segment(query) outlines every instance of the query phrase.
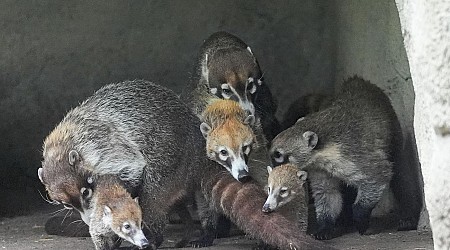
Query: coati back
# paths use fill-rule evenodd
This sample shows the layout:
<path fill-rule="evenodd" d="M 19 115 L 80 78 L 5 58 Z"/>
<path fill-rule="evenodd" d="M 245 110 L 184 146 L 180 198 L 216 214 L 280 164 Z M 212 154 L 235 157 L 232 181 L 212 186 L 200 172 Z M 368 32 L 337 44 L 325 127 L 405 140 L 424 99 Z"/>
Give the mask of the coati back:
<path fill-rule="evenodd" d="M 89 184 L 82 172 L 85 168 L 97 173 L 103 171 L 118 176 L 125 183 L 140 183 L 137 189 L 143 213 L 143 220 L 147 226 L 146 235 L 151 247 L 155 248 L 162 243 L 162 233 L 166 223 L 166 216 L 171 207 L 179 200 L 200 191 L 207 203 L 211 214 L 224 213 L 244 231 L 272 245 L 283 248 L 310 249 L 327 249 L 328 247 L 302 234 L 297 233 L 294 226 L 281 215 L 264 215 L 257 204 L 264 204 L 265 197 L 259 187 L 251 183 L 240 183 L 236 181 L 217 164 L 204 156 L 205 142 L 199 129 L 200 121 L 170 90 L 146 81 L 130 81 L 105 86 L 68 114 L 44 144 L 44 158 L 43 165 L 38 174 L 49 192 L 50 198 L 59 202 L 65 201 L 67 205 L 76 207 L 82 214 L 89 215 L 89 211 L 85 211 L 80 204 L 82 188 Z M 136 158 L 138 163 L 143 163 L 143 167 L 129 164 Z M 61 128 L 66 128 L 63 136 L 55 136 Z"/>
<path fill-rule="evenodd" d="M 261 128 L 259 121 L 256 121 L 254 115 L 248 115 L 246 111 L 241 108 L 236 101 L 217 99 L 208 105 L 202 115 L 202 122 L 200 129 L 206 140 L 206 148 L 207 156 L 212 160 L 216 161 L 228 170 L 236 180 L 243 181 L 250 176 L 264 184 L 266 180 L 266 172 L 260 163 L 261 161 L 265 164 L 269 163 L 268 153 L 266 147 L 266 141 Z M 254 158 L 253 155 L 261 158 Z M 265 157 L 267 161 L 263 161 Z"/>
<path fill-rule="evenodd" d="M 319 231 L 315 237 L 322 239 L 333 237 L 334 233 L 334 224 L 338 215 L 342 208 L 342 197 L 339 191 L 341 181 L 358 189 L 357 197 L 353 205 L 353 218 L 360 233 L 365 233 L 369 225 L 370 213 L 380 199 L 383 192 L 389 184 L 393 171 L 393 159 L 394 151 L 401 140 L 401 132 L 396 115 L 386 95 L 376 86 L 359 78 L 355 77 L 346 81 L 333 102 L 329 107 L 300 119 L 295 125 L 282 132 L 272 141 L 271 154 L 274 164 L 292 163 L 303 169 L 307 170 L 315 203 Z"/>
<path fill-rule="evenodd" d="M 307 177 L 307 173 L 290 164 L 284 164 L 272 169 L 269 165 L 267 168 L 269 174 L 268 179 L 268 197 L 262 209 L 263 212 L 268 213 L 275 211 L 283 214 L 291 221 L 296 221 L 300 229 L 304 232 L 306 232 L 308 224 L 308 201 L 306 193 L 305 185 Z"/>
<path fill-rule="evenodd" d="M 192 79 L 190 89 L 186 100 L 197 115 L 201 114 L 211 98 L 215 97 L 237 101 L 243 109 L 247 110 L 261 120 L 263 131 L 269 141 L 280 132 L 280 126 L 275 116 L 277 106 L 268 87 L 264 82 L 262 73 L 257 60 L 249 46 L 236 36 L 226 32 L 216 32 L 206 39 L 201 48 L 195 68 L 194 76 Z"/>
<path fill-rule="evenodd" d="M 82 188 L 81 192 L 85 200 L 92 197 L 92 203 L 93 211 L 90 220 L 90 226 L 89 228 L 91 236 L 97 250 L 102 250 L 113 249 L 119 246 L 121 241 L 117 239 L 117 236 L 130 242 L 140 248 L 144 248 L 148 246 L 148 242 L 142 230 L 143 225 L 142 220 L 142 213 L 137 201 L 137 198 L 133 199 L 117 177 L 112 175 L 105 175 L 93 177 L 93 189 Z"/>

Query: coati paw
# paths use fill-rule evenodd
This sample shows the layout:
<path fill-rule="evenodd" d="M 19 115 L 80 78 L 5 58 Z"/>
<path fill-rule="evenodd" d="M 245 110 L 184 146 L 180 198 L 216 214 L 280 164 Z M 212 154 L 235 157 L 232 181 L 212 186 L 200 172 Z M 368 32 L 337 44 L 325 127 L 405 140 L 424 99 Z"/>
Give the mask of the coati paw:
<path fill-rule="evenodd" d="M 318 240 L 329 240 L 333 238 L 335 234 L 333 229 L 325 229 L 313 234 L 314 238 Z"/>
<path fill-rule="evenodd" d="M 404 218 L 399 220 L 398 231 L 403 231 L 416 230 L 417 228 L 417 220 L 413 218 Z"/>
<path fill-rule="evenodd" d="M 353 206 L 353 219 L 354 221 L 359 234 L 364 235 L 369 227 L 370 218 L 370 214 L 372 210 L 362 206 L 358 204 L 357 204 Z"/>
<path fill-rule="evenodd" d="M 209 236 L 203 236 L 197 240 L 191 241 L 190 244 L 192 248 L 198 248 L 207 247 L 213 245 L 214 238 Z"/>
<path fill-rule="evenodd" d="M 278 248 L 267 244 L 260 240 L 256 246 L 251 249 L 253 250 L 278 250 Z"/>

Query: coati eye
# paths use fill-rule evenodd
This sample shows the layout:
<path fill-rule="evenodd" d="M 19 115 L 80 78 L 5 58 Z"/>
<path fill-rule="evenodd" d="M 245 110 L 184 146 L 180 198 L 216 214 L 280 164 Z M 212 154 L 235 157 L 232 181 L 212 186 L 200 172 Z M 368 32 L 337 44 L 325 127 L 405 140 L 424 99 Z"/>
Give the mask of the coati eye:
<path fill-rule="evenodd" d="M 81 192 L 83 198 L 86 199 L 90 198 L 92 194 L 92 189 L 88 188 L 83 188 L 85 187 L 81 188 L 80 192 Z"/>
<path fill-rule="evenodd" d="M 222 88 L 222 93 L 229 96 L 230 95 L 232 94 L 231 90 L 227 88 L 223 89 Z"/>
<path fill-rule="evenodd" d="M 228 156 L 228 151 L 224 149 L 222 149 L 221 151 L 220 149 L 220 154 L 223 156 Z"/>
<path fill-rule="evenodd" d="M 274 150 L 273 156 L 273 160 L 274 158 L 275 162 L 279 163 L 283 163 L 284 161 L 284 157 L 282 153 L 277 150 L 275 152 Z"/>
<path fill-rule="evenodd" d="M 125 224 L 123 225 L 124 229 L 128 230 L 132 227 L 128 224 Z"/>
<path fill-rule="evenodd" d="M 282 197 L 286 197 L 288 194 L 288 190 L 286 189 L 281 189 L 280 192 L 280 196 Z"/>

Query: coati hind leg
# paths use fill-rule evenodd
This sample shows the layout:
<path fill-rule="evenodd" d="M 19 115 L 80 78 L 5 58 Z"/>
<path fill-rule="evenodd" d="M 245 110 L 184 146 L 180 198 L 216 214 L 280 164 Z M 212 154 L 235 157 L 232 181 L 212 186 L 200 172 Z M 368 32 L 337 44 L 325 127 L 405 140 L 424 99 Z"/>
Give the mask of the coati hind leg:
<path fill-rule="evenodd" d="M 309 174 L 310 183 L 316 214 L 317 228 L 314 234 L 315 238 L 321 240 L 330 239 L 338 235 L 335 228 L 335 223 L 342 209 L 343 204 L 343 200 L 340 188 L 340 181 L 337 179 L 324 172 L 316 171 L 310 171 Z"/>
<path fill-rule="evenodd" d="M 217 226 L 220 214 L 210 207 L 206 200 L 201 192 L 196 192 L 195 198 L 197 205 L 197 209 L 199 217 L 202 227 L 202 232 L 201 237 L 196 240 L 191 241 L 191 247 L 198 248 L 210 246 L 214 243 L 213 242 L 217 235 Z"/>
<path fill-rule="evenodd" d="M 366 182 L 359 186 L 358 187 L 358 191 L 356 199 L 353 205 L 353 219 L 358 230 L 360 234 L 364 234 L 367 230 L 369 226 L 371 212 L 380 200 L 384 190 L 387 186 L 387 184 L 378 184 L 380 183 L 366 181 Z"/>

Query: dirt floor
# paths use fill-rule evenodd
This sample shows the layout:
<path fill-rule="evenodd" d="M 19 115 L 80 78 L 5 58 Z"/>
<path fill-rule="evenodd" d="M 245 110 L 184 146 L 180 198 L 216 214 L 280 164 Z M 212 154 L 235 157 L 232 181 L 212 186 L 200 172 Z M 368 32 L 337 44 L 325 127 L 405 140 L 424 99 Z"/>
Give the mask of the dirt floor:
<path fill-rule="evenodd" d="M 77 249 L 94 249 L 94 246 L 89 237 L 64 237 L 45 234 L 45 224 L 49 217 L 51 217 L 51 212 L 57 210 L 53 208 L 50 210 L 46 209 L 27 216 L 23 216 L 0 220 L 0 245 L 1 249 L 64 249 L 68 250 Z M 361 236 L 356 233 L 352 233 L 327 241 L 326 243 L 339 249 L 414 249 L 416 250 L 433 249 L 431 233 L 419 233 L 415 231 L 403 232 L 392 231 L 384 231 L 376 234 Z M 242 235 L 238 235 L 227 238 L 217 239 L 214 246 L 205 249 L 252 249 L 256 244 L 256 240 L 251 240 Z M 176 241 L 182 236 L 182 225 L 169 225 L 165 234 L 165 241 L 161 249 L 172 249 Z M 79 221 L 76 215 L 68 218 L 64 221 L 64 225 L 76 225 L 75 228 L 79 228 L 79 232 L 86 231 L 86 225 Z M 130 249 L 126 243 L 122 249 Z"/>

